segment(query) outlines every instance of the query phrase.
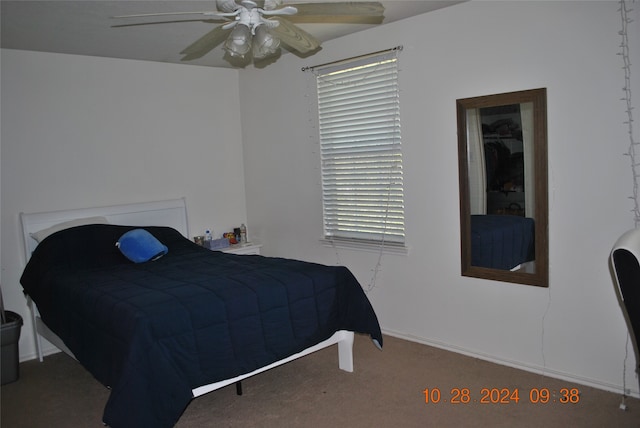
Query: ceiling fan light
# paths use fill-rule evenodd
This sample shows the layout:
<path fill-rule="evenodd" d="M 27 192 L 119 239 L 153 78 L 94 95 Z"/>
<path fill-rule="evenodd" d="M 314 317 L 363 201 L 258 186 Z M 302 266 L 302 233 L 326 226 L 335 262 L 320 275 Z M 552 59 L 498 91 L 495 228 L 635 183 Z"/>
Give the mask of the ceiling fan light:
<path fill-rule="evenodd" d="M 251 40 L 252 42 L 251 30 L 246 25 L 238 24 L 234 28 L 225 42 L 224 47 L 229 53 L 232 56 L 236 56 L 243 57 L 248 53 L 251 48 Z"/>
<path fill-rule="evenodd" d="M 255 34 L 253 38 L 253 56 L 258 59 L 266 57 L 277 53 L 280 45 L 280 39 L 272 35 L 265 25 L 260 25 L 255 28 Z"/>

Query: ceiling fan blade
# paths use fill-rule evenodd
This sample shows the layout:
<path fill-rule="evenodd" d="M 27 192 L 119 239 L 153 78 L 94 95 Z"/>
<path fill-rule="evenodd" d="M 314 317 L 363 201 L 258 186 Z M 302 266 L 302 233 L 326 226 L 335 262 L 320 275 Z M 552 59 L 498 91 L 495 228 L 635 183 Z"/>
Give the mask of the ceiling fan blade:
<path fill-rule="evenodd" d="M 355 23 L 378 24 L 382 22 L 384 18 L 384 6 L 378 2 L 346 2 L 342 3 L 301 3 L 288 5 L 298 9 L 298 13 L 293 17 L 295 22 L 302 23 L 304 22 L 309 23 L 327 22 L 336 23 Z"/>
<path fill-rule="evenodd" d="M 190 61 L 202 57 L 213 49 L 227 38 L 231 31 L 231 29 L 226 29 L 222 26 L 218 26 L 197 40 L 179 53 L 186 55 L 180 61 Z"/>
<path fill-rule="evenodd" d="M 224 22 L 228 22 L 228 19 L 206 19 L 199 18 L 195 19 L 182 19 L 174 20 L 158 21 L 137 23 L 119 24 L 110 26 L 113 28 L 131 27 L 138 26 L 143 26 L 161 24 L 181 23 L 200 22 L 209 23 L 214 24 Z"/>
<path fill-rule="evenodd" d="M 284 18 L 276 16 L 270 19 L 276 20 L 280 23 L 278 26 L 270 29 L 271 32 L 279 38 L 281 42 L 303 54 L 313 51 L 320 47 L 320 42 L 310 34 L 303 30 Z"/>
<path fill-rule="evenodd" d="M 223 18 L 226 17 L 232 17 L 237 15 L 237 12 L 225 13 L 210 11 L 202 11 L 198 12 L 170 12 L 158 13 L 138 14 L 126 15 L 112 16 L 111 18 L 117 19 L 122 18 L 128 18 L 151 17 L 161 16 L 184 15 L 193 15 L 197 14 L 206 16 L 219 17 Z"/>

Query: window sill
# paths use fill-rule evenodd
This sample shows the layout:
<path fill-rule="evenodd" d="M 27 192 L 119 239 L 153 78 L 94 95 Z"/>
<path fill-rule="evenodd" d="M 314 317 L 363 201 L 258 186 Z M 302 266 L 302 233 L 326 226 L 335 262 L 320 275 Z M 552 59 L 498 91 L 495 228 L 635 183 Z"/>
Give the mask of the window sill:
<path fill-rule="evenodd" d="M 319 240 L 324 247 L 359 250 L 378 253 L 381 252 L 388 254 L 404 255 L 408 254 L 408 248 L 402 244 L 391 243 L 382 244 L 378 242 L 369 242 L 356 240 L 340 239 L 333 239 L 331 240 L 323 238 Z"/>

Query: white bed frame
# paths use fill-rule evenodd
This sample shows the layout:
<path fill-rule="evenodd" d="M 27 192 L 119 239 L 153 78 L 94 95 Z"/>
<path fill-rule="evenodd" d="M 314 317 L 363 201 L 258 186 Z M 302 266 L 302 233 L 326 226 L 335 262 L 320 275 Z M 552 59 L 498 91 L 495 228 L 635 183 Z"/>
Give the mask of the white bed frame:
<path fill-rule="evenodd" d="M 33 213 L 20 213 L 25 251 L 25 265 L 38 244 L 31 234 L 58 224 L 72 220 L 98 216 L 105 217 L 110 224 L 138 226 L 169 226 L 177 230 L 184 236 L 189 238 L 185 198 L 180 199 L 100 207 Z M 228 385 L 235 383 L 252 376 L 330 346 L 338 344 L 339 368 L 348 372 L 353 372 L 353 352 L 354 332 L 342 330 L 335 333 L 329 339 L 295 354 L 249 373 L 192 389 L 193 396 L 197 397 Z M 43 362 L 42 337 L 62 351 L 75 358 L 71 351 L 66 347 L 61 339 L 47 327 L 40 317 L 35 303 L 27 296 L 27 302 L 31 312 L 31 318 L 37 353 L 39 360 Z"/>

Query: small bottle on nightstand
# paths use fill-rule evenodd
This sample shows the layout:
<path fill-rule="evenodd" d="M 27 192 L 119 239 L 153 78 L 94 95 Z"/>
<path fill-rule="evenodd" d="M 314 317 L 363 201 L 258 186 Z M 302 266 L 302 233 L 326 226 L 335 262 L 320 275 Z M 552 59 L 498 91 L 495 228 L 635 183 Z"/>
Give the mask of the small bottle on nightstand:
<path fill-rule="evenodd" d="M 240 225 L 240 233 L 241 237 L 240 241 L 242 244 L 246 244 L 247 242 L 247 229 L 244 223 Z"/>

